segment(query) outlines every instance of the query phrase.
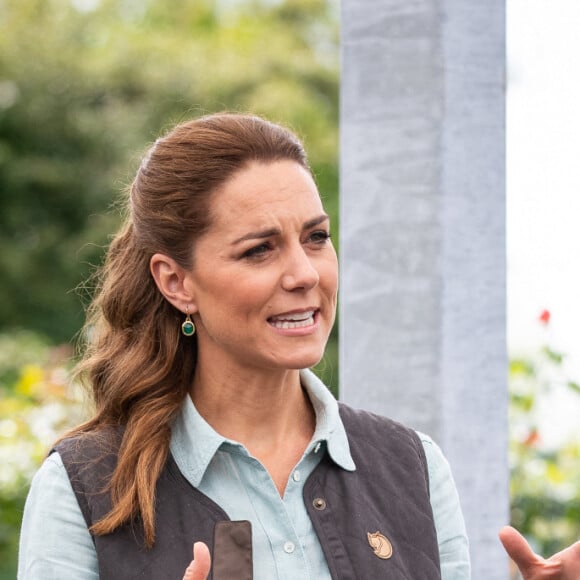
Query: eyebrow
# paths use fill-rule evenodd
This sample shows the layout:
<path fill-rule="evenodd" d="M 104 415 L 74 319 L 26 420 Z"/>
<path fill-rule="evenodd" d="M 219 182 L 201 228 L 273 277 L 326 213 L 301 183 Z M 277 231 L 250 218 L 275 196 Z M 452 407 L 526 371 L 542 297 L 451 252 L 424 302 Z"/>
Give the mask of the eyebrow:
<path fill-rule="evenodd" d="M 279 228 L 271 228 L 265 230 L 250 232 L 233 241 L 231 245 L 236 245 L 243 241 L 255 239 L 264 239 L 269 237 L 278 235 L 281 233 Z M 302 227 L 302 231 L 309 229 L 329 220 L 329 216 L 326 214 L 322 214 L 304 223 Z"/>

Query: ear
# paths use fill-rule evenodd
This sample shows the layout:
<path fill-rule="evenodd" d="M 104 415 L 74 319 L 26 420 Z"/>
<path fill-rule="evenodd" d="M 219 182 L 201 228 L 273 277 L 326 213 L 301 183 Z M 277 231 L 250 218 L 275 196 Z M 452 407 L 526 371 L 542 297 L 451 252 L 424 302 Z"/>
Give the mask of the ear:
<path fill-rule="evenodd" d="M 158 253 L 153 255 L 150 261 L 150 270 L 152 275 L 159 290 L 168 301 L 179 310 L 185 313 L 187 310 L 191 315 L 197 311 L 189 272 L 183 268 L 172 258 L 163 254 Z"/>

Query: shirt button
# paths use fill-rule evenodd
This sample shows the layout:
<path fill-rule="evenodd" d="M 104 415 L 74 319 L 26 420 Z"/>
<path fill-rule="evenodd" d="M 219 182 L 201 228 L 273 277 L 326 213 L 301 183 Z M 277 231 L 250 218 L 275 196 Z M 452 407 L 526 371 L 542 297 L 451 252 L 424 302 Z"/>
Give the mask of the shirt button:
<path fill-rule="evenodd" d="M 295 482 L 299 482 L 301 478 L 301 474 L 299 470 L 295 470 L 293 473 L 292 477 Z"/>
<path fill-rule="evenodd" d="M 284 544 L 284 551 L 289 554 L 293 553 L 295 549 L 295 546 L 293 542 L 292 542 L 289 541 Z"/>

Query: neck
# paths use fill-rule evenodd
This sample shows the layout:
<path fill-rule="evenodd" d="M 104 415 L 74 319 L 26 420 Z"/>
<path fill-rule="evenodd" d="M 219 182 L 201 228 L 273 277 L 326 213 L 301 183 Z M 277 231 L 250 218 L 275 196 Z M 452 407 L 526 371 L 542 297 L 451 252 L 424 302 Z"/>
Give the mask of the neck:
<path fill-rule="evenodd" d="M 218 373 L 214 367 L 210 372 L 205 372 L 204 364 L 198 364 L 194 379 L 191 393 L 192 399 L 198 411 L 211 426 L 220 434 L 243 444 L 257 456 L 262 453 L 277 449 L 290 438 L 308 443 L 314 431 L 315 423 L 314 413 L 308 397 L 301 387 L 298 370 L 272 370 L 256 372 L 255 370 L 234 370 L 221 369 Z"/>

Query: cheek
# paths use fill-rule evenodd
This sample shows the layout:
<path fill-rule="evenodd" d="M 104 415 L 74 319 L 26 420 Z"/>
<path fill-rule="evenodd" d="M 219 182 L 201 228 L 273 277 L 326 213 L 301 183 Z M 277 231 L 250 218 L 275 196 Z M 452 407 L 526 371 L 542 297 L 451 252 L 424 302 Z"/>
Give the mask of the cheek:
<path fill-rule="evenodd" d="M 219 297 L 223 297 L 223 305 L 227 305 L 228 310 L 231 310 L 232 314 L 237 316 L 248 317 L 267 308 L 276 289 L 276 276 L 272 276 L 272 272 L 256 270 L 249 275 L 246 273 L 238 275 L 231 275 L 222 280 L 219 288 L 214 288 L 213 299 L 219 303 L 221 301 Z"/>
<path fill-rule="evenodd" d="M 329 295 L 333 294 L 335 302 L 338 289 L 338 264 L 336 258 L 334 260 L 330 259 L 319 267 L 319 284 Z"/>

